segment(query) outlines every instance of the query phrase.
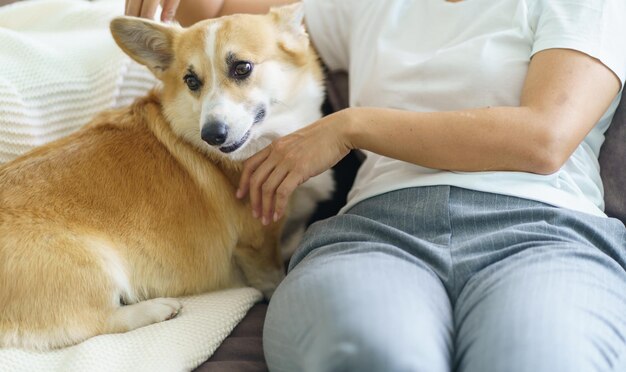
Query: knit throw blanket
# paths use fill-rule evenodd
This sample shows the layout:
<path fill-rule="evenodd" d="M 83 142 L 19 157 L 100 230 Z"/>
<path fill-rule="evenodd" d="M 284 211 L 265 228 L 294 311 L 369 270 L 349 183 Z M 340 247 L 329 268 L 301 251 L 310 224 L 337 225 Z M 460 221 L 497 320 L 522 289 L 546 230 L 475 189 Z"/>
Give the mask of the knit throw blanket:
<path fill-rule="evenodd" d="M 188 371 L 196 367 L 209 358 L 234 327 L 245 315 L 251 306 L 261 298 L 260 292 L 252 288 L 240 288 L 180 299 L 183 307 L 178 316 L 173 319 L 141 328 L 122 334 L 111 334 L 94 337 L 74 346 L 48 352 L 35 352 L 17 349 L 0 349 L 0 372 L 41 372 L 45 371 L 72 372 L 124 372 L 151 372 Z"/>
<path fill-rule="evenodd" d="M 108 29 L 109 22 L 114 16 L 123 14 L 124 0 L 102 0 L 94 2 L 64 0 L 21 1 L 0 8 L 0 162 L 5 162 L 35 147 L 67 135 L 84 125 L 96 114 L 106 109 L 128 105 L 137 97 L 144 95 L 157 81 L 146 68 L 130 60 L 115 44 Z"/>
<path fill-rule="evenodd" d="M 84 125 L 97 113 L 106 109 L 130 104 L 133 99 L 146 93 L 157 82 L 147 69 L 133 62 L 120 51 L 112 40 L 108 28 L 110 19 L 123 13 L 124 0 L 103 0 L 92 2 L 77 0 L 40 0 L 14 3 L 0 8 L 0 163 L 8 161 L 37 146 L 67 135 Z M 0 371 L 14 372 L 23 371 L 180 371 L 193 369 L 208 358 L 261 295 L 253 288 L 240 288 L 181 299 L 184 308 L 175 319 L 141 328 L 127 333 L 97 336 L 75 346 L 48 352 L 35 352 L 16 349 L 0 349 Z"/>

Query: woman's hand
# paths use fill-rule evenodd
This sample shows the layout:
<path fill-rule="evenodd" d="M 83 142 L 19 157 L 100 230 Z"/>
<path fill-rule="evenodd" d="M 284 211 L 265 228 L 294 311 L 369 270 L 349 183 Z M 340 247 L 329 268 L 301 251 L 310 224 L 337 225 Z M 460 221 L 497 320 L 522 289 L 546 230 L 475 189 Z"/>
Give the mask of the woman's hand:
<path fill-rule="evenodd" d="M 300 0 L 126 0 L 125 14 L 144 18 L 153 19 L 157 8 L 160 2 L 163 9 L 161 16 L 161 20 L 165 22 L 176 20 L 184 27 L 188 27 L 199 21 L 237 13 L 246 13 L 263 14 L 268 12 L 271 7 L 290 4 Z"/>
<path fill-rule="evenodd" d="M 160 1 L 162 4 L 161 21 L 168 22 L 173 20 L 180 2 L 180 0 L 126 0 L 125 13 L 126 15 L 139 17 L 153 19 Z"/>
<path fill-rule="evenodd" d="M 347 137 L 347 128 L 349 124 L 349 109 L 337 112 L 293 133 L 275 140 L 267 147 L 251 157 L 245 162 L 237 193 L 237 198 L 243 198 L 249 192 L 254 218 L 261 217 L 264 225 L 269 224 L 271 220 L 276 221 L 282 217 L 285 212 L 289 199 L 295 188 L 309 179 L 329 169 L 347 155 L 351 149 Z"/>

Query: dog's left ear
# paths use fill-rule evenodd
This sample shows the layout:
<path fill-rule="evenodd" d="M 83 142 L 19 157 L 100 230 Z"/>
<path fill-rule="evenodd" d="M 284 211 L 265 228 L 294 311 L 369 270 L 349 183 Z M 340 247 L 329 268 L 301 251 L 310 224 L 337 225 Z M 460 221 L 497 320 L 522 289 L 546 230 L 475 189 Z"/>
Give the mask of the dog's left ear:
<path fill-rule="evenodd" d="M 124 52 L 136 61 L 146 66 L 159 78 L 163 72 L 169 68 L 174 58 L 173 45 L 174 35 L 176 31 L 173 27 L 167 26 L 151 21 L 134 17 L 125 17 L 114 18 L 110 24 L 110 30 L 116 42 Z"/>
<path fill-rule="evenodd" d="M 304 5 L 300 2 L 295 4 L 284 6 L 271 8 L 270 15 L 277 26 L 279 33 L 279 46 L 288 53 L 301 53 L 306 51 L 309 46 L 309 38 L 304 26 Z"/>

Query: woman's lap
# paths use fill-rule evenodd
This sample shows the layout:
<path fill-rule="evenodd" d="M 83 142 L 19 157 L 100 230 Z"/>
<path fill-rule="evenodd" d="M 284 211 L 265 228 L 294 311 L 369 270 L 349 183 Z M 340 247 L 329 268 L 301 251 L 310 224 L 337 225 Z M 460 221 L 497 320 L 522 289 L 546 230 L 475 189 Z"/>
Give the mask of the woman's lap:
<path fill-rule="evenodd" d="M 626 350 L 626 307 L 625 234 L 623 225 L 615 221 L 552 208 L 535 202 L 442 186 L 402 190 L 359 203 L 349 213 L 313 225 L 291 263 L 291 271 L 272 299 L 266 323 L 264 345 L 269 366 L 274 370 L 378 370 L 477 371 L 500 370 L 541 371 L 567 370 L 570 362 L 580 370 L 608 370 Z"/>

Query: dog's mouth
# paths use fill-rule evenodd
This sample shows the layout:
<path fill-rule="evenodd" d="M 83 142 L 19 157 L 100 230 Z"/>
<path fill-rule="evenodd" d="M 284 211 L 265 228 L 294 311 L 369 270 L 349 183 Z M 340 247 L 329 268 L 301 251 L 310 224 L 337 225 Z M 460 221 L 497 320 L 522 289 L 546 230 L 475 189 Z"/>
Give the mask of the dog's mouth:
<path fill-rule="evenodd" d="M 233 144 L 227 146 L 223 146 L 218 149 L 222 152 L 226 154 L 234 152 L 240 148 L 246 143 L 249 138 L 251 133 L 251 129 L 249 129 L 242 137 L 240 140 Z M 258 105 L 253 122 L 253 126 L 260 123 L 263 122 L 265 118 L 267 113 L 264 105 Z"/>
<path fill-rule="evenodd" d="M 251 131 L 249 129 L 243 136 L 240 140 L 233 144 L 226 146 L 220 147 L 219 150 L 223 153 L 227 153 L 225 154 L 231 153 L 237 150 L 243 146 L 246 143 L 250 136 Z"/>

